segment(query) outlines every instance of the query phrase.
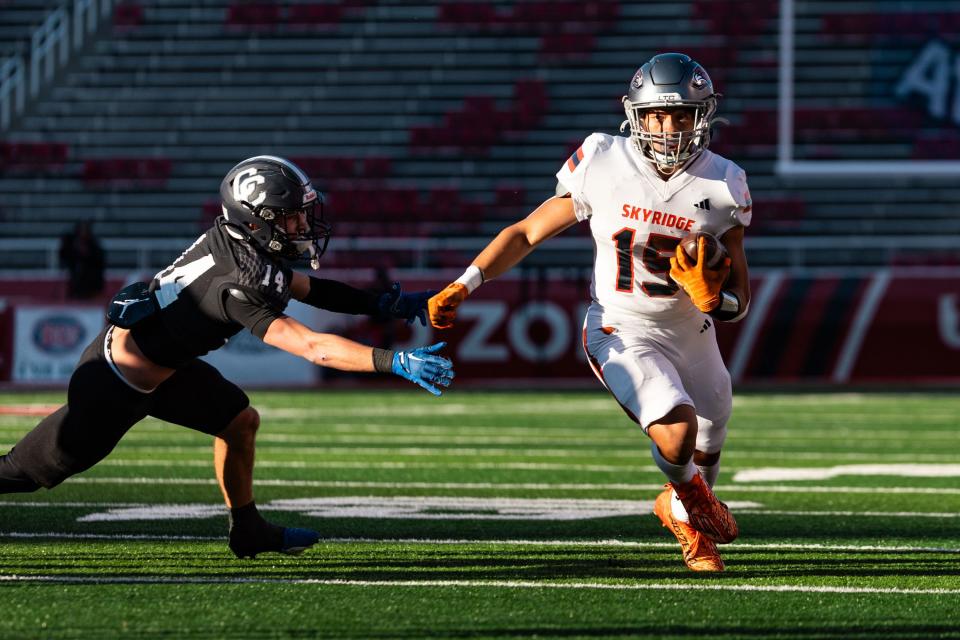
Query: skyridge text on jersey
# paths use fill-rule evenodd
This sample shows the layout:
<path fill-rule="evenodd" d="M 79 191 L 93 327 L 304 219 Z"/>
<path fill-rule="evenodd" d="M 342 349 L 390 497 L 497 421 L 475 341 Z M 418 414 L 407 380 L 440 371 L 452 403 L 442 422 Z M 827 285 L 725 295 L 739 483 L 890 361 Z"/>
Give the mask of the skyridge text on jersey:
<path fill-rule="evenodd" d="M 623 212 L 622 217 L 639 220 L 639 214 L 642 212 L 644 222 L 667 227 L 673 227 L 685 231 L 690 231 L 696 220 L 659 211 L 650 210 L 645 208 L 632 206 L 628 204 L 624 204 L 622 208 Z"/>

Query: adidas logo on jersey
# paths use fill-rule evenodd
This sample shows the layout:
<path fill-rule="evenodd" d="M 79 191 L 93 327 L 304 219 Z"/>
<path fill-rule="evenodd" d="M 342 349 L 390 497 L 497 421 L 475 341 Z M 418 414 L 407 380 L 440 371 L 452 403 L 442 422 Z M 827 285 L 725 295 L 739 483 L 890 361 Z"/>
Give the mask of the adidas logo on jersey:
<path fill-rule="evenodd" d="M 709 211 L 710 209 L 710 203 L 708 198 L 694 204 L 694 207 L 697 208 Z"/>

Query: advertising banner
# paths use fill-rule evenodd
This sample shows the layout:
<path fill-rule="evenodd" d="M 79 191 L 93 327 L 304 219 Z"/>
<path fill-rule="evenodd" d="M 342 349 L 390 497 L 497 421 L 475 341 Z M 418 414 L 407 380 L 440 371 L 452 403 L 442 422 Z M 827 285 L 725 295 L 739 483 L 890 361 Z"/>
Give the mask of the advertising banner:
<path fill-rule="evenodd" d="M 719 347 L 735 384 L 789 384 L 798 382 L 822 385 L 925 383 L 960 384 L 960 268 L 890 268 L 868 273 L 767 271 L 753 279 L 750 313 L 739 323 L 716 323 Z M 446 341 L 445 354 L 455 360 L 458 386 L 517 387 L 525 384 L 583 386 L 597 384 L 582 352 L 582 321 L 589 302 L 589 282 L 575 277 L 549 277 L 532 270 L 485 283 L 462 305 L 455 328 L 443 332 L 419 325 L 325 312 L 292 301 L 287 312 L 308 326 L 375 346 L 400 349 Z M 0 318 L 11 318 L 12 338 L 3 362 L 11 362 L 8 380 L 27 383 L 65 383 L 84 347 L 103 325 L 101 308 L 13 304 Z M 311 386 L 322 380 L 359 380 L 364 378 L 325 369 L 265 345 L 244 330 L 219 350 L 205 357 L 229 379 L 247 388 Z M 442 286 L 449 280 L 405 278 L 404 290 L 414 291 Z M 343 276 L 345 282 L 357 282 L 355 277 Z"/>
<path fill-rule="evenodd" d="M 30 305 L 18 305 L 14 309 L 13 365 L 11 375 L 13 381 L 38 384 L 66 383 L 85 348 L 104 326 L 104 311 L 98 307 L 82 307 L 62 305 L 36 306 Z"/>

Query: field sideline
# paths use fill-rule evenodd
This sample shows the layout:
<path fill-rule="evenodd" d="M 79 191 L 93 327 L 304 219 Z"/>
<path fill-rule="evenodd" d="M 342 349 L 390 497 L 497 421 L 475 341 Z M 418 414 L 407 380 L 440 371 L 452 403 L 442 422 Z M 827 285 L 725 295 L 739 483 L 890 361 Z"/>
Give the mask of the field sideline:
<path fill-rule="evenodd" d="M 449 392 L 438 400 L 412 389 L 404 392 L 252 393 L 264 420 L 258 440 L 257 502 L 273 521 L 319 529 L 323 542 L 299 558 L 265 555 L 254 561 L 237 561 L 225 546 L 226 517 L 213 476 L 209 437 L 151 420 L 136 426 L 106 461 L 53 491 L 0 497 L 0 638 L 580 638 L 651 636 L 663 638 L 960 638 L 960 397 L 943 394 L 738 394 L 717 491 L 738 516 L 742 538 L 722 549 L 728 572 L 710 577 L 691 573 L 682 565 L 678 546 L 650 512 L 662 478 L 649 457 L 649 442 L 604 392 L 500 393 Z M 63 398 L 62 394 L 0 394 L 0 452 L 5 452 L 40 418 L 32 414 Z"/>

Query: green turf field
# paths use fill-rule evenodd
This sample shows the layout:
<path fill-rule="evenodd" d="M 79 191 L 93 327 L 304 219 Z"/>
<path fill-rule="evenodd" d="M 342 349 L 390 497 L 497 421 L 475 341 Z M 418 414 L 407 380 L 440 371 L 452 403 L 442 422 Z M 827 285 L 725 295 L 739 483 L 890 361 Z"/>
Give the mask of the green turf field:
<path fill-rule="evenodd" d="M 738 395 L 717 491 L 739 518 L 741 538 L 722 548 L 729 569 L 722 575 L 702 576 L 685 569 L 673 538 L 650 513 L 662 479 L 650 458 L 648 441 L 604 392 L 505 394 L 450 392 L 439 400 L 413 389 L 405 393 L 256 393 L 251 396 L 264 417 L 258 445 L 257 493 L 262 512 L 278 523 L 318 528 L 325 540 L 299 558 L 265 554 L 255 561 L 234 559 L 225 545 L 226 517 L 212 476 L 210 438 L 151 420 L 136 426 L 106 461 L 50 492 L 0 496 L 0 638 L 419 638 L 648 637 L 677 638 L 960 638 L 960 398 L 949 395 Z M 0 415 L 0 453 L 36 423 L 37 417 Z M 63 395 L 0 395 L 4 405 L 58 402 Z"/>

